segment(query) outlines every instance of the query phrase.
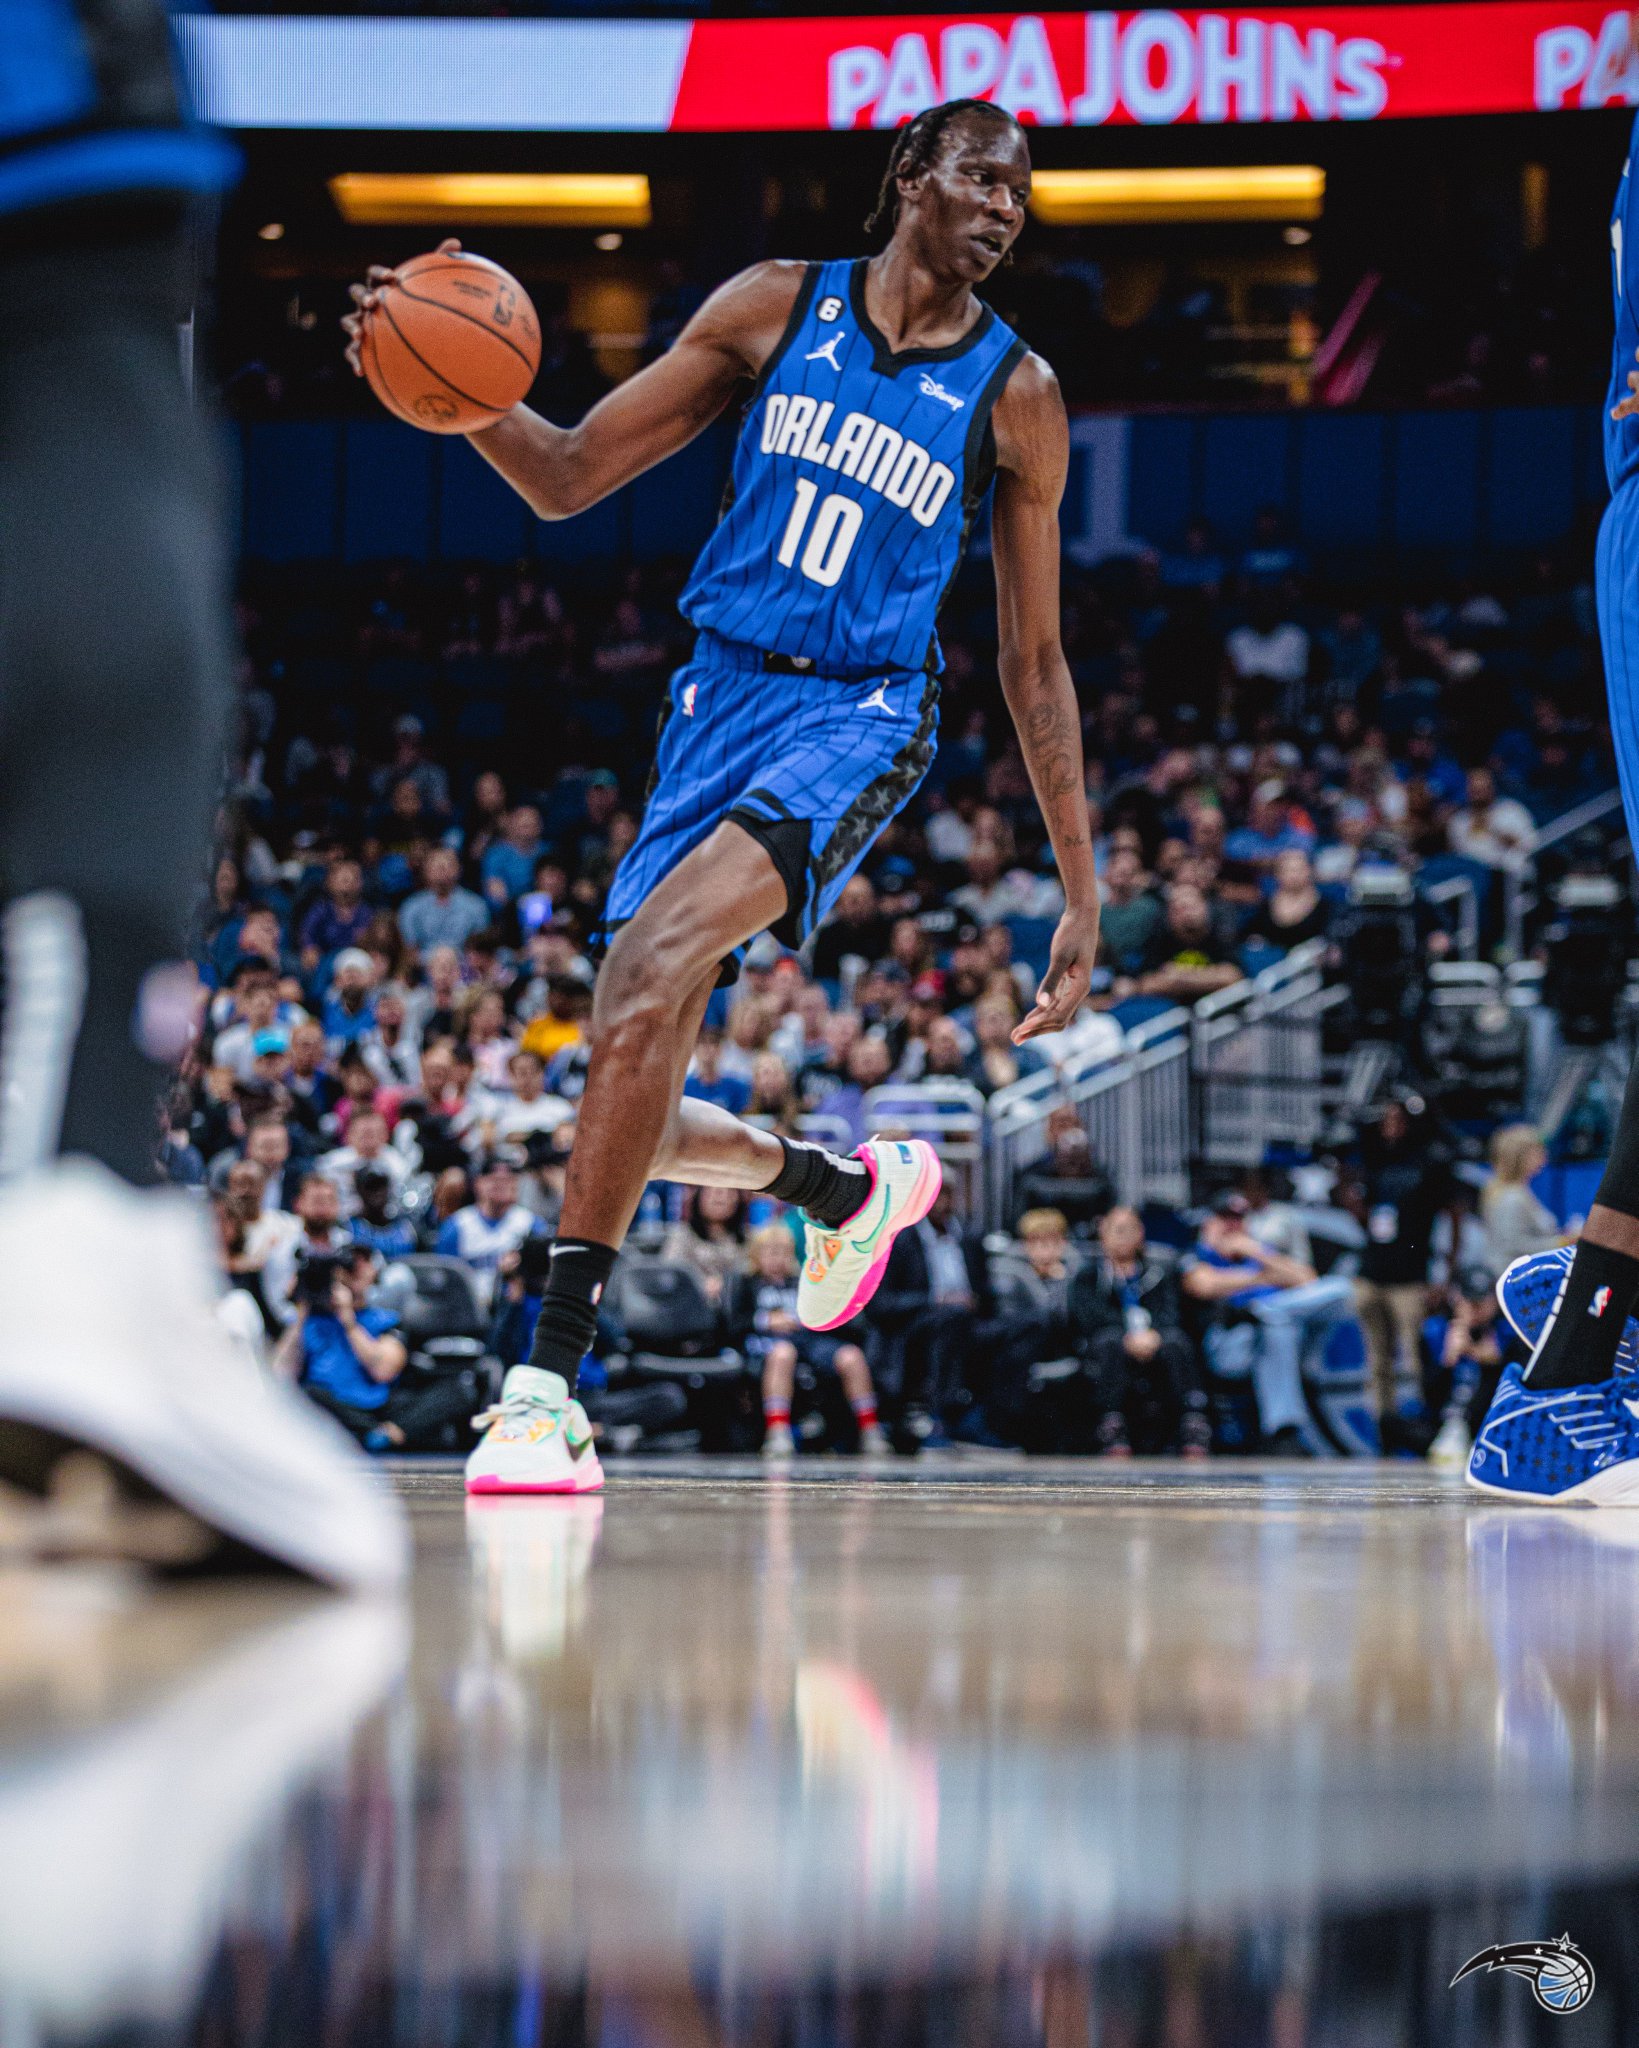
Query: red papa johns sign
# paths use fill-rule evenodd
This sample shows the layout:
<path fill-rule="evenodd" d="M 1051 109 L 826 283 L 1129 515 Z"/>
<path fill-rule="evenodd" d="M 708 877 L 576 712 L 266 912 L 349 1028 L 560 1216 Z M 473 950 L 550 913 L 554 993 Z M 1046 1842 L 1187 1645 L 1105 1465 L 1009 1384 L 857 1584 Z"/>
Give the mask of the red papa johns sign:
<path fill-rule="evenodd" d="M 1470 4 L 1177 12 L 836 18 L 758 22 L 699 20 L 693 25 L 670 123 L 673 130 L 890 128 L 947 97 L 988 97 L 1040 126 L 1321 121 L 1639 105 L 1639 65 L 1628 11 L 1540 0 L 1470 0 Z"/>

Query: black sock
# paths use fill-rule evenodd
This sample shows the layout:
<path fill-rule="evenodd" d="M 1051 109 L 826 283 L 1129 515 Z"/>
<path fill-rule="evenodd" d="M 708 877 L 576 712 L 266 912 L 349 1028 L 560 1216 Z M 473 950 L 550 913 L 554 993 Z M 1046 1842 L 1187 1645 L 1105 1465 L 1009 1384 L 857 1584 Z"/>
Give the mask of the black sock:
<path fill-rule="evenodd" d="M 1533 1389 L 1555 1389 L 1607 1381 L 1614 1375 L 1616 1355 L 1627 1319 L 1639 1300 L 1639 1261 L 1618 1251 L 1584 1241 L 1578 1245 L 1557 1315 L 1526 1369 L 1525 1377 Z"/>
<path fill-rule="evenodd" d="M 864 1205 L 871 1191 L 867 1168 L 855 1159 L 842 1159 L 818 1145 L 779 1138 L 785 1158 L 780 1171 L 766 1191 L 778 1199 L 798 1207 L 815 1222 L 831 1229 L 837 1228 Z"/>
<path fill-rule="evenodd" d="M 615 1248 L 591 1241 L 559 1238 L 551 1248 L 550 1270 L 527 1362 L 530 1366 L 558 1373 L 565 1381 L 571 1396 L 575 1394 L 580 1363 L 595 1337 L 600 1301 L 619 1254 Z"/>

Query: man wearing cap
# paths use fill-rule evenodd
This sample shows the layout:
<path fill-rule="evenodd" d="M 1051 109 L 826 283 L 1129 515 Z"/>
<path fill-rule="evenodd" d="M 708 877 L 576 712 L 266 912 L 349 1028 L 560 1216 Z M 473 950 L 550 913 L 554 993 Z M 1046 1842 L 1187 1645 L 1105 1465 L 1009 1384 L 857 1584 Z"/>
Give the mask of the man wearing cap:
<path fill-rule="evenodd" d="M 334 1056 L 359 1041 L 374 1025 L 373 991 L 376 969 L 371 955 L 360 948 L 346 948 L 336 957 L 330 991 L 323 1003 L 321 1020 L 330 1050 Z"/>
<path fill-rule="evenodd" d="M 1250 1206 L 1245 1196 L 1234 1192 L 1221 1196 L 1203 1222 L 1194 1254 L 1182 1273 L 1183 1291 L 1215 1312 L 1206 1333 L 1206 1352 L 1215 1371 L 1233 1375 L 1250 1371 L 1254 1383 L 1263 1449 L 1273 1456 L 1311 1456 L 1306 1434 L 1307 1405 L 1304 1393 L 1304 1368 L 1323 1352 L 1333 1326 L 1348 1312 L 1350 1281 L 1337 1276 L 1319 1277 L 1309 1263 L 1272 1249 L 1252 1236 L 1247 1226 Z"/>
<path fill-rule="evenodd" d="M 429 850 L 423 865 L 423 887 L 408 896 L 398 912 L 399 931 L 406 944 L 424 961 L 436 948 L 449 947 L 459 953 L 470 937 L 487 926 L 491 915 L 482 897 L 460 885 L 460 860 L 454 849 L 440 846 Z"/>
<path fill-rule="evenodd" d="M 274 1088 L 282 1082 L 288 1058 L 289 1034 L 282 1026 L 275 1024 L 255 1033 L 252 1042 L 251 1080 L 255 1085 Z"/>
<path fill-rule="evenodd" d="M 604 768 L 594 771 L 587 781 L 584 796 L 584 828 L 576 845 L 577 865 L 584 870 L 597 862 L 606 852 L 609 826 L 620 805 L 619 779 L 611 770 Z"/>
<path fill-rule="evenodd" d="M 536 1228 L 536 1218 L 518 1199 L 517 1171 L 504 1155 L 491 1154 L 480 1161 L 473 1178 L 474 1201 L 451 1215 L 439 1229 L 435 1249 L 442 1255 L 459 1258 L 471 1271 L 486 1315 L 491 1307 L 503 1261 L 511 1258 Z"/>
<path fill-rule="evenodd" d="M 1272 778 L 1258 785 L 1253 793 L 1247 822 L 1228 834 L 1223 847 L 1226 860 L 1252 870 L 1260 883 L 1268 878 L 1279 855 L 1288 851 L 1312 851 L 1313 835 L 1298 828 L 1289 817 L 1284 783 Z"/>
<path fill-rule="evenodd" d="M 423 749 L 424 727 L 416 715 L 405 713 L 393 725 L 394 753 L 390 763 L 375 771 L 371 779 L 371 791 L 378 802 L 385 802 L 400 783 L 409 782 L 416 787 L 424 810 L 443 819 L 450 811 L 448 776 L 442 767 L 426 758 Z"/>

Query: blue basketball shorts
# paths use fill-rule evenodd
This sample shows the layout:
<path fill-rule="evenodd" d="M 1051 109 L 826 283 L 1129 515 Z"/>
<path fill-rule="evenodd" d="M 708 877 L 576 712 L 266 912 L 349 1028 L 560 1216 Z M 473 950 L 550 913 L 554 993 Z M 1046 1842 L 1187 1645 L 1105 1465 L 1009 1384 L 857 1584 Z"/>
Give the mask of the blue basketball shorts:
<path fill-rule="evenodd" d="M 662 712 L 656 759 L 641 830 L 616 872 L 606 910 L 606 933 L 629 921 L 652 890 L 724 821 L 733 821 L 765 846 L 787 888 L 787 910 L 771 928 L 781 943 L 797 949 L 822 921 L 880 831 L 914 794 L 934 756 L 938 719 L 938 679 L 929 673 L 903 671 L 859 679 L 768 672 L 763 652 L 702 631 L 692 658 L 671 680 Z"/>
<path fill-rule="evenodd" d="M 1607 507 L 1600 525 L 1596 554 L 1596 600 L 1609 703 L 1609 719 L 1629 834 L 1639 848 L 1639 478 L 1620 488 Z"/>

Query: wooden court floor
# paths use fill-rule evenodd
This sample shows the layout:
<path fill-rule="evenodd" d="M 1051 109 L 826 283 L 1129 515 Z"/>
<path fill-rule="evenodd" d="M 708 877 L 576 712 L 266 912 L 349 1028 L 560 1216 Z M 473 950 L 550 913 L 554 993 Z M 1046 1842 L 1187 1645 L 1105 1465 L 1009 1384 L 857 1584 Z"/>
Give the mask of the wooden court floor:
<path fill-rule="evenodd" d="M 418 1568 L 404 1605 L 355 1604 L 269 1583 L 153 1590 L 92 1570 L 0 1573 L 0 2048 L 67 2042 L 507 2043 L 509 2048 L 765 2048 L 1270 2044 L 1639 2041 L 1639 1513 L 1506 1510 L 1414 1466 L 1048 1463 L 887 1467 L 672 1462 L 616 1467 L 601 1499 L 465 1501 L 452 1469 L 398 1474 L 415 1526 Z M 1449 1980 L 1488 1945 L 1570 1933 L 1599 1976 L 1585 2010 L 1550 2017 L 1512 1973 Z"/>

